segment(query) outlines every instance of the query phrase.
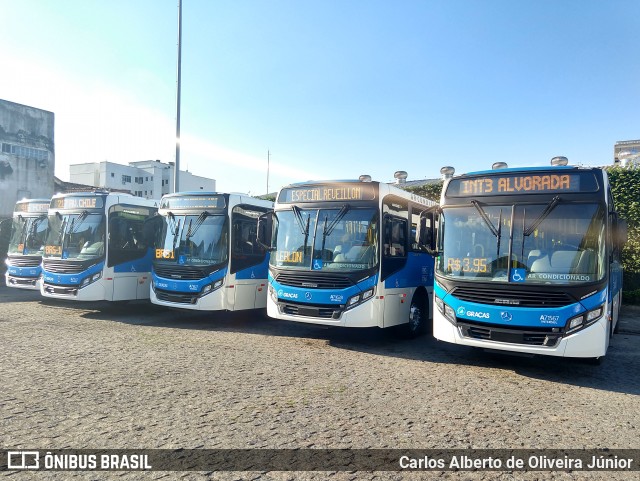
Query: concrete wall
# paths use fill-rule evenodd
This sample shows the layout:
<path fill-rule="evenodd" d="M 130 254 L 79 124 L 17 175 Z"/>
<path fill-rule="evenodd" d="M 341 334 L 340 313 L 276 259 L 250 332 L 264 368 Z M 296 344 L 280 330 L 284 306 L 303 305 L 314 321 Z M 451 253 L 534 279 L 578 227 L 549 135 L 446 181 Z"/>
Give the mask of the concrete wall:
<path fill-rule="evenodd" d="M 0 99 L 0 218 L 11 216 L 17 200 L 24 198 L 50 198 L 54 192 L 55 151 L 54 146 L 54 113 Z"/>

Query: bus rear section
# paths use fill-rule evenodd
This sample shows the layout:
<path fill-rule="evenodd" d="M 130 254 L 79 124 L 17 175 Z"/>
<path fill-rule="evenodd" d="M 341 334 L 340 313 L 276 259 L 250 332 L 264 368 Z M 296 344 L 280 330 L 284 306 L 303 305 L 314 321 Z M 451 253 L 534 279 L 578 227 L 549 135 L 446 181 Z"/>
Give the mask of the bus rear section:
<path fill-rule="evenodd" d="M 241 194 L 186 192 L 166 195 L 162 198 L 159 212 L 163 221 L 157 236 L 150 297 L 152 303 L 175 308 L 210 311 L 226 310 L 231 311 L 262 308 L 266 307 L 267 252 L 256 240 L 257 218 L 272 210 L 273 203 Z"/>
<path fill-rule="evenodd" d="M 439 226 L 439 254 L 436 266 L 434 320 L 434 337 L 443 341 L 488 349 L 542 355 L 600 359 L 606 354 L 610 338 L 617 329 L 622 283 L 620 252 L 626 236 L 626 224 L 616 213 L 606 174 L 602 169 L 559 166 L 549 168 L 500 169 L 452 177 L 443 188 Z"/>
<path fill-rule="evenodd" d="M 429 321 L 433 276 L 433 257 L 414 241 L 416 228 L 422 214 L 436 203 L 386 184 L 370 181 L 367 175 L 362 181 L 332 181 L 295 184 L 283 188 L 278 195 L 274 213 L 261 219 L 258 231 L 261 241 L 270 248 L 268 315 L 274 318 L 299 322 L 347 327 L 385 327 L 400 326 L 411 336 L 424 330 Z"/>
<path fill-rule="evenodd" d="M 5 274 L 5 280 L 8 287 L 36 290 L 40 290 L 41 280 L 41 263 L 47 229 L 47 211 L 50 203 L 50 199 L 26 199 L 17 202 L 14 210 L 11 228 L 11 234 L 6 262 L 7 270 Z"/>
<path fill-rule="evenodd" d="M 83 301 L 118 301 L 148 299 L 153 251 L 150 223 L 157 212 L 156 202 L 127 194 L 97 191 L 57 195 L 52 198 L 48 216 L 49 224 L 43 259 L 43 281 L 40 293 L 46 297 Z"/>

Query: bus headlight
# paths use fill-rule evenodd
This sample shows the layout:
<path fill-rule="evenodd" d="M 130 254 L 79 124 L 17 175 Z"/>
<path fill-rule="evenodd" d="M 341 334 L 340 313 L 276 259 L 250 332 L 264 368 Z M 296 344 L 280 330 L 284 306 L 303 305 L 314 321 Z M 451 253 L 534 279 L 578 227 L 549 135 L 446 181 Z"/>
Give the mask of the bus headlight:
<path fill-rule="evenodd" d="M 101 270 L 100 272 L 84 278 L 80 285 L 80 289 L 100 279 L 102 274 Z"/>
<path fill-rule="evenodd" d="M 347 310 L 352 308 L 356 306 L 373 297 L 375 293 L 375 287 L 372 287 L 361 293 L 355 295 L 349 298 L 346 305 Z"/>
<path fill-rule="evenodd" d="M 447 304 L 440 298 L 436 295 L 434 295 L 434 301 L 439 312 L 450 322 L 456 326 L 456 320 L 455 311 Z"/>
<path fill-rule="evenodd" d="M 278 301 L 277 293 L 274 287 L 270 284 L 268 286 L 268 291 L 271 298 L 276 304 Z"/>
<path fill-rule="evenodd" d="M 213 283 L 209 284 L 208 284 L 203 287 L 201 291 L 200 296 L 203 296 L 209 294 L 209 293 L 218 289 L 223 285 L 225 279 L 221 279 Z"/>
<path fill-rule="evenodd" d="M 603 314 L 604 310 L 604 306 L 602 305 L 596 308 L 581 314 L 570 319 L 567 323 L 566 334 L 570 334 L 587 327 L 593 324 L 601 318 Z"/>

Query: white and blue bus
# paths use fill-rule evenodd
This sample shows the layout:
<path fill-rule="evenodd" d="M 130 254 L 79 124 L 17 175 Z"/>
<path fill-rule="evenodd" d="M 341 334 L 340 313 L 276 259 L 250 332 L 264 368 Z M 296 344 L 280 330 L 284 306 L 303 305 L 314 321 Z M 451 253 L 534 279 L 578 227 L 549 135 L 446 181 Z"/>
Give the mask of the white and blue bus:
<path fill-rule="evenodd" d="M 148 299 L 153 252 L 152 236 L 149 232 L 149 222 L 157 213 L 156 202 L 127 194 L 96 191 L 62 194 L 56 195 L 52 198 L 48 213 L 48 230 L 44 250 L 42 269 L 43 280 L 41 290 L 42 296 L 81 301 L 120 301 L 140 299 Z"/>
<path fill-rule="evenodd" d="M 621 298 L 622 278 L 620 252 L 626 239 L 626 223 L 617 216 L 606 172 L 601 169 L 568 166 L 565 157 L 552 158 L 552 167 L 509 168 L 503 163 L 494 164 L 494 169 L 452 177 L 445 182 L 441 196 L 435 283 L 434 336 L 441 341 L 495 350 L 544 355 L 589 358 L 597 362 L 606 354 L 610 337 L 616 331 Z M 442 168 L 444 176 L 453 175 L 453 167 Z"/>
<path fill-rule="evenodd" d="M 11 229 L 11 235 L 6 262 L 7 268 L 5 276 L 7 286 L 26 289 L 39 290 L 41 281 L 41 264 L 47 227 L 47 213 L 50 201 L 49 199 L 24 199 L 17 202 L 14 210 Z"/>
<path fill-rule="evenodd" d="M 256 240 L 257 218 L 273 209 L 272 202 L 251 197 L 247 195 L 209 192 L 186 192 L 166 195 L 161 199 L 159 214 L 164 221 L 157 237 L 150 297 L 154 304 L 194 310 L 223 310 L 234 311 L 266 307 L 267 252 Z"/>
<path fill-rule="evenodd" d="M 268 315 L 274 318 L 307 323 L 348 327 L 398 327 L 411 337 L 425 331 L 431 317 L 430 308 L 433 283 L 433 257 L 414 241 L 416 229 L 422 214 L 436 203 L 385 183 L 372 182 L 369 176 L 361 176 L 360 180 L 309 182 L 286 186 L 279 191 L 275 206 L 275 212 L 260 219 L 258 230 L 259 240 L 270 249 Z"/>

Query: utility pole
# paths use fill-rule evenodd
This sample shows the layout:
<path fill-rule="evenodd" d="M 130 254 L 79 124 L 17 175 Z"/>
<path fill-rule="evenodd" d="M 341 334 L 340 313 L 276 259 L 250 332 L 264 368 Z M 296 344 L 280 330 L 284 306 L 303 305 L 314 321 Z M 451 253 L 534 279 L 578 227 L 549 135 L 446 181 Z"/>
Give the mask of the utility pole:
<path fill-rule="evenodd" d="M 173 192 L 179 192 L 180 153 L 180 122 L 181 100 L 181 48 L 182 26 L 182 1 L 178 0 L 178 40 L 177 47 L 178 51 L 177 56 L 177 85 L 176 108 L 176 149 L 173 185 Z"/>
<path fill-rule="evenodd" d="M 267 167 L 267 185 L 266 194 L 269 194 L 269 178 L 270 160 L 270 152 L 268 149 L 268 154 L 267 158 L 268 162 Z"/>

